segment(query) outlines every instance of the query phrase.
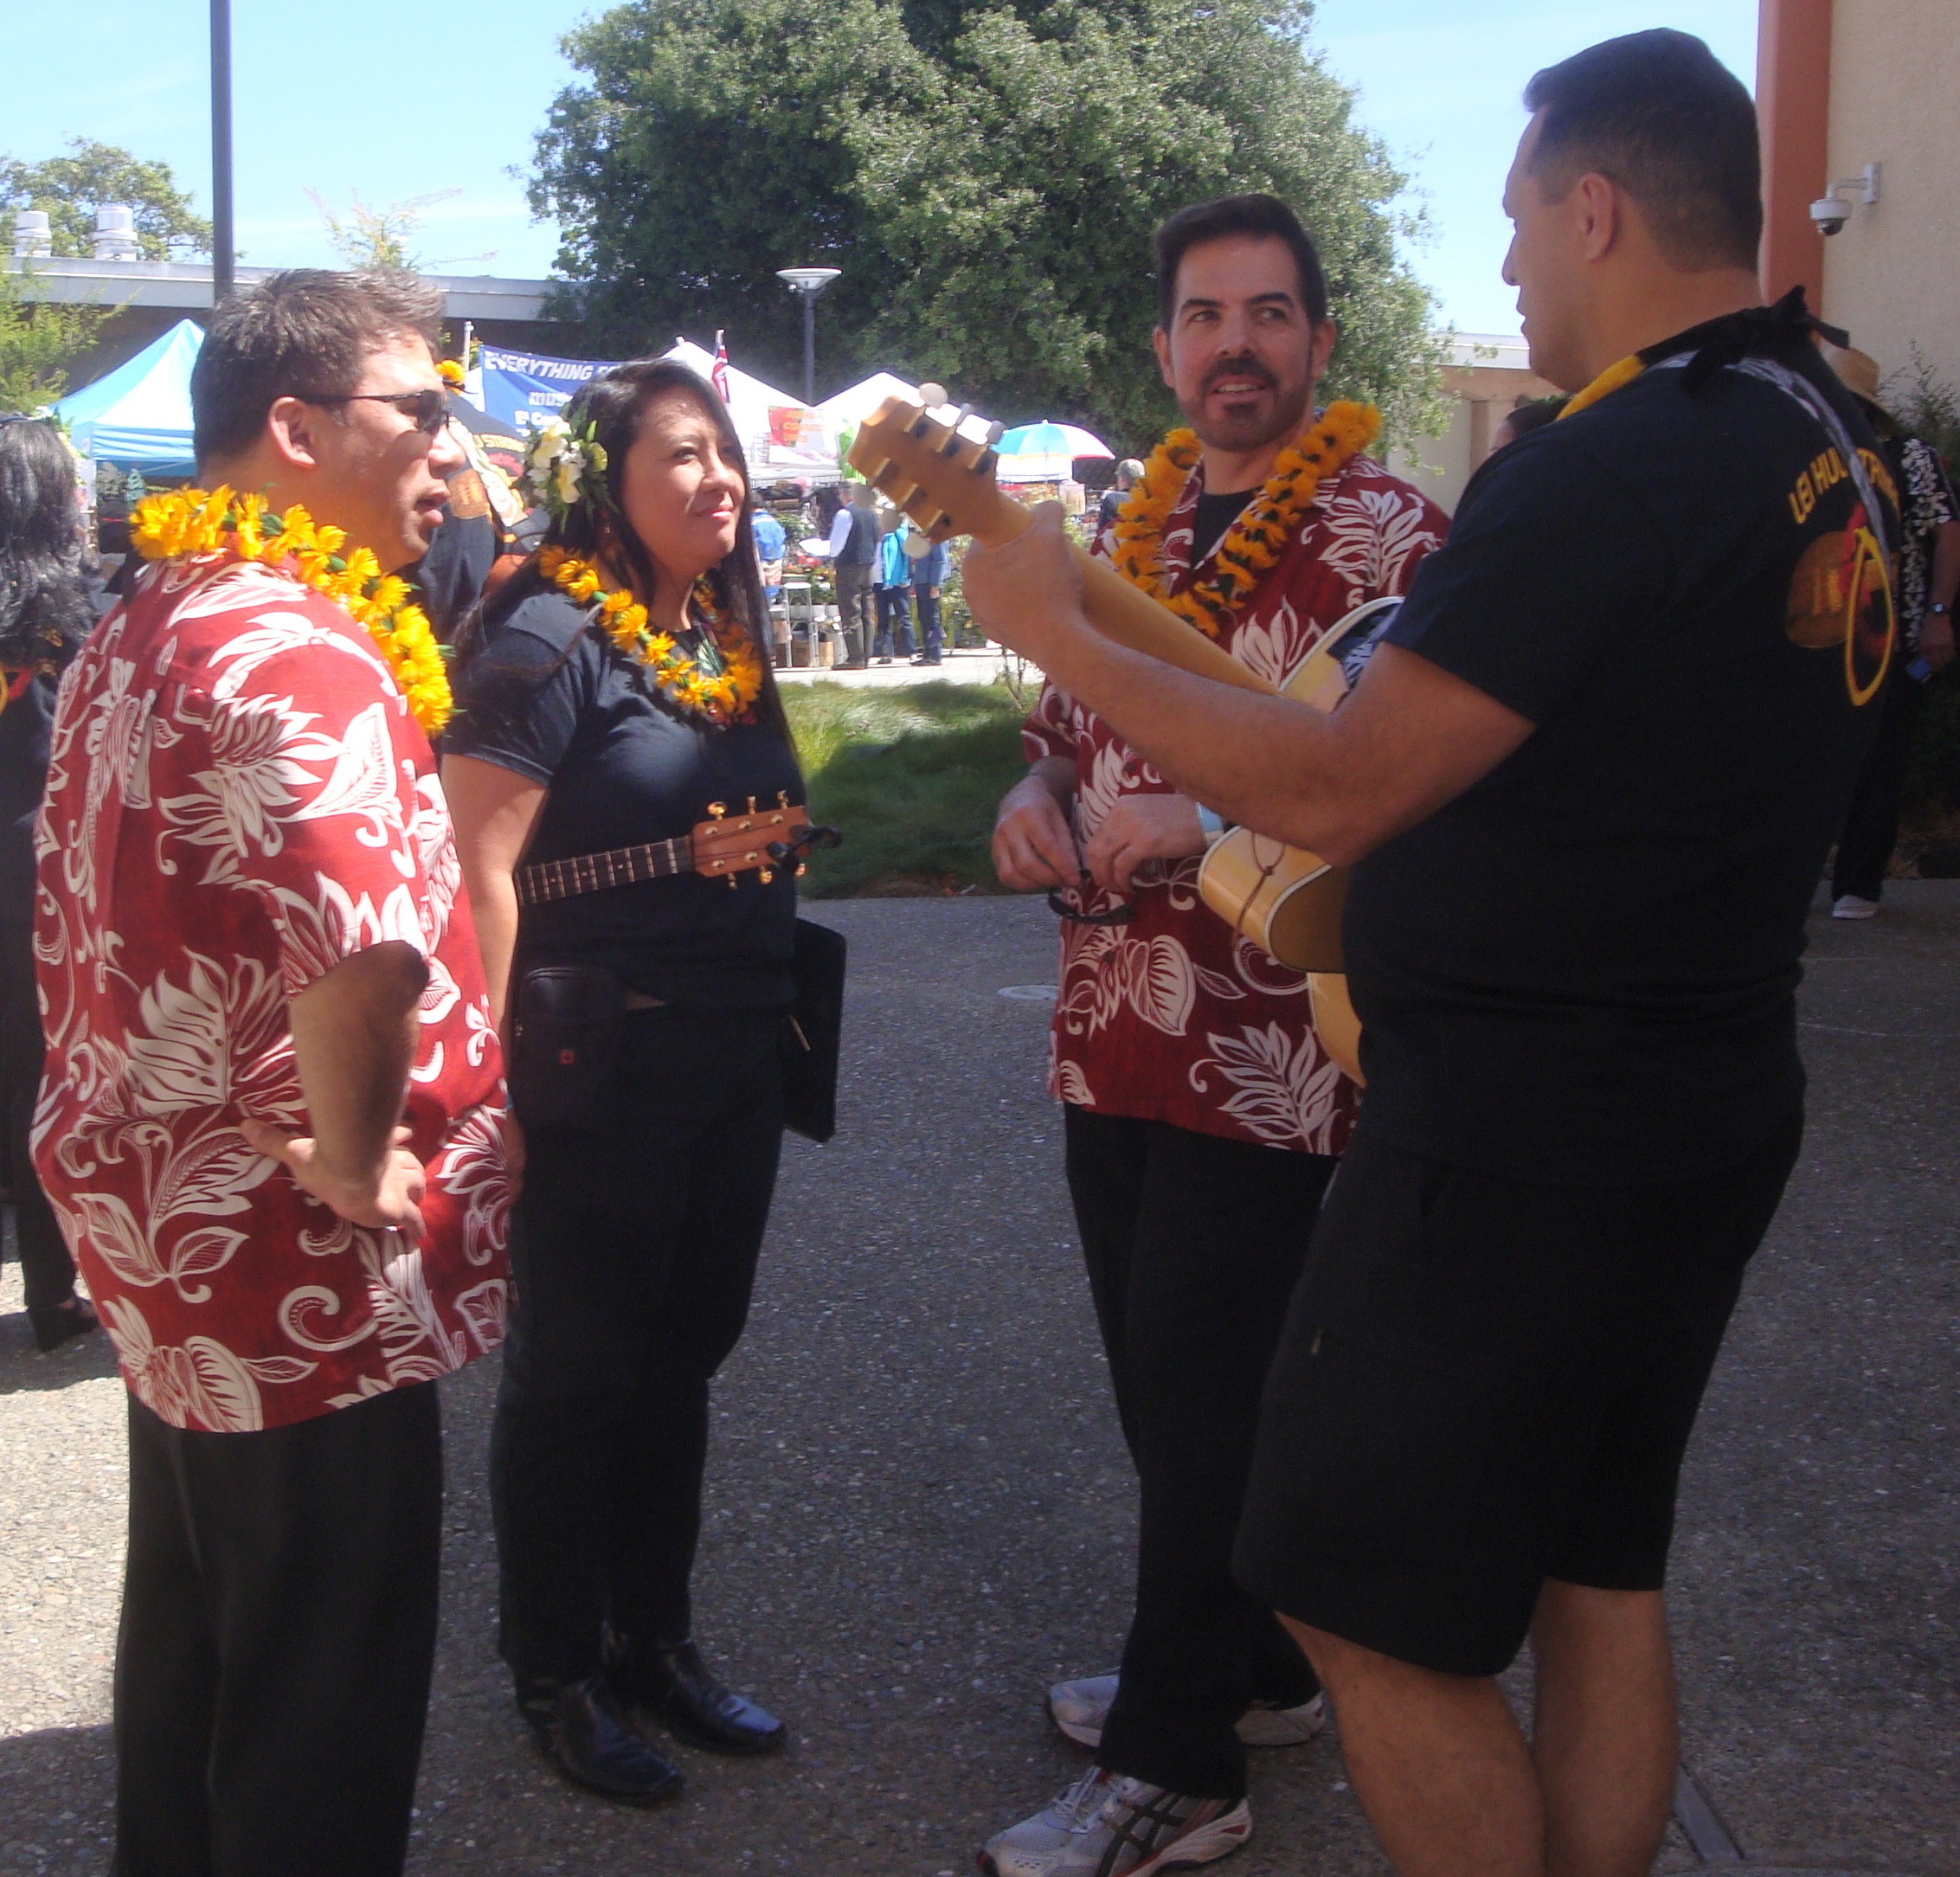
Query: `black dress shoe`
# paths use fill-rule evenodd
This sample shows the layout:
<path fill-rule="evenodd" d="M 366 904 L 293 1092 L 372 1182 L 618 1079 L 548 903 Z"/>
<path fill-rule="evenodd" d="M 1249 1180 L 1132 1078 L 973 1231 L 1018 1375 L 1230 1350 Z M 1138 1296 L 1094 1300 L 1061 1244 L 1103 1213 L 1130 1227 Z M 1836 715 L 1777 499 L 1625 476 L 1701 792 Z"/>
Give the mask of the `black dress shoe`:
<path fill-rule="evenodd" d="M 57 1305 L 29 1309 L 29 1313 L 37 1347 L 43 1353 L 51 1352 L 70 1339 L 100 1328 L 100 1319 L 87 1301 L 72 1294 Z"/>
<path fill-rule="evenodd" d="M 683 1784 L 682 1772 L 644 1740 L 621 1712 L 602 1675 L 569 1683 L 534 1683 L 519 1694 L 519 1708 L 541 1747 L 571 1782 L 631 1804 L 652 1804 L 677 1794 Z"/>
<path fill-rule="evenodd" d="M 724 1754 L 752 1756 L 779 1750 L 787 1738 L 784 1724 L 754 1702 L 726 1687 L 706 1666 L 696 1645 L 690 1641 L 670 1649 L 633 1649 L 623 1660 L 617 1677 L 626 1702 L 688 1744 Z"/>

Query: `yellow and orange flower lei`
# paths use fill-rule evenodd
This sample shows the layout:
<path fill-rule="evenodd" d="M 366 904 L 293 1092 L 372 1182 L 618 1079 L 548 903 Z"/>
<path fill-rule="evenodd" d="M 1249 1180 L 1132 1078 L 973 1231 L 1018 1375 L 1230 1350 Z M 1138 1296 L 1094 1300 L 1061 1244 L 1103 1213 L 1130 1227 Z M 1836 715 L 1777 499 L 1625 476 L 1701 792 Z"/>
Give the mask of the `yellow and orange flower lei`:
<path fill-rule="evenodd" d="M 1325 480 L 1375 440 L 1381 427 L 1377 408 L 1346 401 L 1334 402 L 1304 434 L 1281 452 L 1266 482 L 1248 503 L 1217 550 L 1210 575 L 1174 593 L 1163 562 L 1163 543 L 1168 523 L 1202 452 L 1198 438 L 1188 427 L 1173 430 L 1158 447 L 1115 523 L 1114 564 L 1117 571 L 1215 640 L 1222 640 L 1232 628 L 1234 609 L 1251 595 L 1293 537 L 1303 513 Z"/>
<path fill-rule="evenodd" d="M 606 589 L 597 569 L 560 547 L 541 549 L 537 560 L 540 573 L 577 603 L 594 605 L 594 615 L 609 640 L 624 655 L 646 668 L 657 688 L 672 703 L 720 725 L 747 720 L 762 685 L 762 665 L 749 633 L 723 617 L 706 575 L 697 582 L 690 596 L 691 606 L 706 621 L 708 640 L 719 657 L 720 671 L 706 672 L 697 659 L 681 650 L 672 635 L 651 628 L 646 608 L 622 589 Z"/>
<path fill-rule="evenodd" d="M 416 722 L 431 739 L 437 737 L 453 714 L 453 701 L 443 653 L 408 582 L 381 569 L 375 555 L 364 547 L 346 550 L 344 530 L 313 521 L 303 506 L 291 504 L 281 517 L 269 514 L 262 498 L 220 486 L 210 492 L 191 489 L 163 492 L 143 498 L 130 518 L 132 546 L 147 559 L 201 558 L 222 553 L 266 567 L 334 601 L 366 630 L 391 671 Z"/>

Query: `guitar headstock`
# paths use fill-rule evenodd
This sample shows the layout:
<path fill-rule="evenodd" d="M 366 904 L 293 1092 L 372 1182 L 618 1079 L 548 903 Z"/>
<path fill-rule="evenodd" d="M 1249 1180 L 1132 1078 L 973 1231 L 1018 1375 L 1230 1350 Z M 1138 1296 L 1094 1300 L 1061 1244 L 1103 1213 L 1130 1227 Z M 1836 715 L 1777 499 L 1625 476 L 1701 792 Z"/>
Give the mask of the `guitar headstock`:
<path fill-rule="evenodd" d="M 1003 500 L 994 481 L 995 447 L 1002 428 L 974 415 L 969 408 L 893 395 L 858 427 L 849 453 L 851 465 L 935 542 L 982 529 Z"/>
<path fill-rule="evenodd" d="M 737 873 L 756 870 L 766 885 L 782 858 L 769 852 L 773 845 L 787 844 L 794 850 L 806 844 L 800 839 L 811 826 L 806 807 L 788 803 L 786 792 L 779 792 L 776 805 L 758 809 L 755 797 L 749 797 L 747 810 L 731 810 L 724 802 L 710 804 L 710 818 L 696 826 L 691 837 L 695 871 L 707 877 L 726 877 L 733 888 Z M 804 871 L 800 862 L 794 871 Z"/>

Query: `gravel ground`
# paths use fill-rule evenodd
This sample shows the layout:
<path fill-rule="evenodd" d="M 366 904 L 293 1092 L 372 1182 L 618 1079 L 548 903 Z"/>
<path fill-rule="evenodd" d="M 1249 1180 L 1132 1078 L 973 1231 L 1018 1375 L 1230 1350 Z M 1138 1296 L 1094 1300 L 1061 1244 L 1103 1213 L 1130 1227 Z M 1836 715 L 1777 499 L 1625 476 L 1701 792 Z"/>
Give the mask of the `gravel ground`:
<path fill-rule="evenodd" d="M 829 903 L 814 910 L 854 943 L 844 1135 L 826 1148 L 791 1141 L 751 1328 L 721 1384 L 697 1603 L 700 1638 L 729 1678 L 780 1709 L 796 1736 L 785 1758 L 757 1765 L 680 1751 L 690 1787 L 675 1806 L 647 1815 L 569 1792 L 525 1744 L 493 1653 L 494 1562 L 482 1475 L 494 1362 L 445 1385 L 450 1457 L 445 1617 L 412 1871 L 667 1877 L 938 1877 L 967 1870 L 984 1835 L 1031 1810 L 1084 1764 L 1043 1721 L 1039 1691 L 1051 1677 L 1112 1666 L 1123 1628 L 1134 1507 L 1059 1180 L 1059 1117 L 1041 1090 L 1044 1001 L 999 993 L 1053 980 L 1053 922 L 1034 903 L 971 900 Z M 1960 992 L 1943 969 L 1960 934 L 1960 889 L 1906 882 L 1868 927 L 1819 922 L 1803 1014 L 1815 1089 L 1806 1157 L 1745 1300 L 1687 1476 L 1674 1589 L 1688 1761 L 1749 1857 L 1767 1865 L 1934 1874 L 1960 1870 L 1954 1655 L 1956 1339 L 1960 1316 L 1945 1148 L 1960 1118 Z M 111 1769 L 106 1725 L 121 1533 L 121 1392 L 99 1339 L 48 1359 L 33 1353 L 24 1315 L 5 1314 L 0 1331 L 0 1872 L 103 1872 Z M 1380 1873 L 1332 1743 L 1255 1758 L 1256 1840 L 1230 1867 L 1247 1877 Z M 0 1310 L 18 1313 L 17 1276 L 10 1266 Z M 1697 1861 L 1677 1834 L 1663 1864 Z"/>

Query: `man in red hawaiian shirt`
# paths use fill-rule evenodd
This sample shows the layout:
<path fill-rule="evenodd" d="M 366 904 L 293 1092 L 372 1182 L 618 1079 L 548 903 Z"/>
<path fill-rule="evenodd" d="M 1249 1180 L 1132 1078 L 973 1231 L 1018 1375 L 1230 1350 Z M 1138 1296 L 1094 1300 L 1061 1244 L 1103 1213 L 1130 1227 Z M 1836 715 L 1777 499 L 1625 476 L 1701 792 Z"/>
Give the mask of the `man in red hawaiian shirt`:
<path fill-rule="evenodd" d="M 1049 1697 L 1057 1726 L 1097 1752 L 1098 1765 L 1051 1809 L 990 1842 L 986 1867 L 1005 1877 L 1090 1871 L 1127 1829 L 1115 1869 L 1226 1856 L 1250 1835 L 1244 1744 L 1295 1744 L 1318 1731 L 1323 1713 L 1312 1669 L 1276 1621 L 1233 1584 L 1230 1554 L 1253 1450 L 1261 1392 L 1321 1198 L 1354 1122 L 1358 1095 L 1315 1035 L 1304 976 L 1279 965 L 1203 905 L 1194 881 L 1208 839 L 1205 815 L 1134 752 L 1102 718 L 1050 685 L 1024 730 L 1031 770 L 1002 802 L 993 849 L 999 875 L 1010 888 L 1058 891 L 1066 911 L 1051 1088 L 1065 1104 L 1067 1171 L 1119 1412 L 1141 1484 L 1137 1604 L 1120 1673 L 1058 1684 Z M 1291 211 L 1273 197 L 1249 195 L 1185 209 L 1159 230 L 1160 365 L 1199 444 L 1198 460 L 1178 491 L 1161 452 L 1143 486 L 1166 492 L 1157 555 L 1173 595 L 1207 579 L 1247 505 L 1282 493 L 1286 448 L 1314 423 L 1314 392 L 1337 338 L 1314 247 Z M 1447 524 L 1423 497 L 1360 453 L 1321 479 L 1262 579 L 1230 609 L 1218 636 L 1230 652 L 1282 684 L 1341 618 L 1367 600 L 1401 593 Z"/>
<path fill-rule="evenodd" d="M 61 690 L 40 840 L 37 949 L 49 1043 L 35 1162 L 112 1336 L 132 1395 L 130 1545 L 116 1674 L 117 1869 L 129 1877 L 379 1877 L 402 1869 L 434 1655 L 442 1475 L 434 1381 L 498 1344 L 504 1319 L 506 1191 L 500 1060 L 433 753 L 376 640 L 285 562 L 269 567 L 222 548 L 152 565 L 89 640 Z M 260 493 L 290 520 L 296 504 L 392 569 L 420 556 L 436 525 L 454 456 L 428 339 L 440 302 L 409 278 L 292 273 L 239 294 L 215 313 L 192 381 L 197 455 L 207 484 Z"/>

